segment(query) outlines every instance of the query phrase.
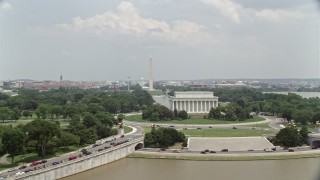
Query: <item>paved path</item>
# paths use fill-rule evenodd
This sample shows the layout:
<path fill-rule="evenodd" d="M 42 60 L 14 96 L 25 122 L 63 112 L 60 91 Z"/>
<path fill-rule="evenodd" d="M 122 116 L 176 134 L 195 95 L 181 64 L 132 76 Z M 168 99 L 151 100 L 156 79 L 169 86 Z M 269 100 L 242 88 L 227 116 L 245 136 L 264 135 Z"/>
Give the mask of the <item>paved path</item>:
<path fill-rule="evenodd" d="M 266 119 L 262 121 L 253 122 L 241 123 L 223 124 L 175 124 L 169 123 L 171 124 L 162 123 L 146 122 L 148 123 L 124 120 L 125 123 L 129 125 L 130 124 L 141 126 L 150 126 L 153 124 L 157 124 L 162 126 L 163 127 L 169 126 L 182 127 L 190 127 L 188 128 L 195 127 L 206 127 L 210 126 L 212 127 L 227 128 L 235 126 L 241 126 L 254 125 L 258 124 L 269 123 L 273 121 L 275 121 L 274 120 L 267 117 L 262 117 Z"/>
<path fill-rule="evenodd" d="M 10 162 L 8 162 L 6 158 L 10 155 L 8 154 L 3 155 L 0 159 L 0 164 L 10 164 Z"/>

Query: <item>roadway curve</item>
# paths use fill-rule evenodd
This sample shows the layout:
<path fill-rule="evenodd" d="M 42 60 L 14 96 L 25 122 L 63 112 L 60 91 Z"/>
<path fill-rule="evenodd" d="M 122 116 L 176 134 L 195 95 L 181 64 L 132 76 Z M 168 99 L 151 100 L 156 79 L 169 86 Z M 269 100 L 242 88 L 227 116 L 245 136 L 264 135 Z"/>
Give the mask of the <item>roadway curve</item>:
<path fill-rule="evenodd" d="M 270 130 L 276 131 L 276 132 L 285 127 L 281 124 L 283 123 L 280 119 L 276 118 L 268 117 L 264 116 L 262 117 L 266 119 L 265 120 L 256 122 L 238 123 L 228 124 L 181 124 L 163 123 L 143 122 L 137 122 L 126 120 L 124 120 L 125 125 L 148 127 L 149 127 L 153 124 L 155 124 L 159 127 L 172 127 L 176 129 L 181 129 L 186 128 L 190 129 L 201 128 L 231 128 L 236 127 L 240 129 L 250 129 L 255 125 L 259 124 L 268 123 L 271 128 Z M 140 113 L 137 113 L 133 114 L 128 114 L 125 116 L 136 115 Z M 246 127 L 248 126 L 253 126 L 251 127 Z"/>

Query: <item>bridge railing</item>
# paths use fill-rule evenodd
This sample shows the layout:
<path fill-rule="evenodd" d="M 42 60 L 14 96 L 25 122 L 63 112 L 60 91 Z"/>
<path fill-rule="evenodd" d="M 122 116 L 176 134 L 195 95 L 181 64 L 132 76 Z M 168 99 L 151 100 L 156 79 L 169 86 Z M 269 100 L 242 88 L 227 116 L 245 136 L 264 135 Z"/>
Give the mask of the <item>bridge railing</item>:
<path fill-rule="evenodd" d="M 130 139 L 130 141 L 126 143 L 121 144 L 117 146 L 113 146 L 110 148 L 103 151 L 97 152 L 90 155 L 84 156 L 71 161 L 64 162 L 57 165 L 53 165 L 34 171 L 24 174 L 18 177 L 15 177 L 11 176 L 11 178 L 18 179 L 24 179 L 28 177 L 29 176 L 31 176 L 43 173 L 56 169 L 61 168 L 65 166 L 67 166 L 71 164 L 87 160 L 88 159 L 93 158 L 102 154 L 109 153 L 112 151 L 114 151 L 133 144 L 138 143 L 142 141 L 143 143 L 144 139 L 144 135 L 137 135 L 137 137 L 133 139 Z M 93 166 L 92 168 L 94 168 Z M 139 137 L 140 136 L 142 137 Z"/>

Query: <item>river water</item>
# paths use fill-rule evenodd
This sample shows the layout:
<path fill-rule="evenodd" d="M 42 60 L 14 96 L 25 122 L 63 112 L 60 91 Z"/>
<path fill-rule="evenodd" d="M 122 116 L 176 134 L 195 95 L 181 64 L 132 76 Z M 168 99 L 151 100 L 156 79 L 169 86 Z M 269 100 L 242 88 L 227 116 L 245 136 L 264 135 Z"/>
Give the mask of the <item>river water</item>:
<path fill-rule="evenodd" d="M 199 161 L 177 160 L 142 159 L 125 158 L 118 161 L 78 174 L 62 179 L 65 180 L 114 180 L 192 180 L 270 180 L 319 180 L 320 178 L 316 173 L 320 173 L 320 159 L 318 158 L 297 159 L 287 160 L 274 160 L 252 161 Z"/>

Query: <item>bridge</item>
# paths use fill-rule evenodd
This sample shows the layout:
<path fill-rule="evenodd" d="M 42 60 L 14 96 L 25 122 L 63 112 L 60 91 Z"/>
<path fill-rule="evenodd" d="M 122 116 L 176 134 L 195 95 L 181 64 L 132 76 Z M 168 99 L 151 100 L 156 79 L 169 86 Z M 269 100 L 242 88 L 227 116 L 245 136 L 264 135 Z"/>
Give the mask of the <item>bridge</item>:
<path fill-rule="evenodd" d="M 45 179 L 48 180 L 52 180 L 62 178 L 76 174 L 90 169 L 95 168 L 120 159 L 125 157 L 133 152 L 138 149 L 143 148 L 144 144 L 144 134 L 139 136 L 133 136 L 130 141 L 120 145 L 112 147 L 103 151 L 97 152 L 90 155 L 81 157 L 74 160 L 62 163 L 54 166 L 50 166 L 46 168 L 27 173 L 17 177 L 10 177 L 7 179 L 12 179 L 35 180 L 41 180 Z"/>

